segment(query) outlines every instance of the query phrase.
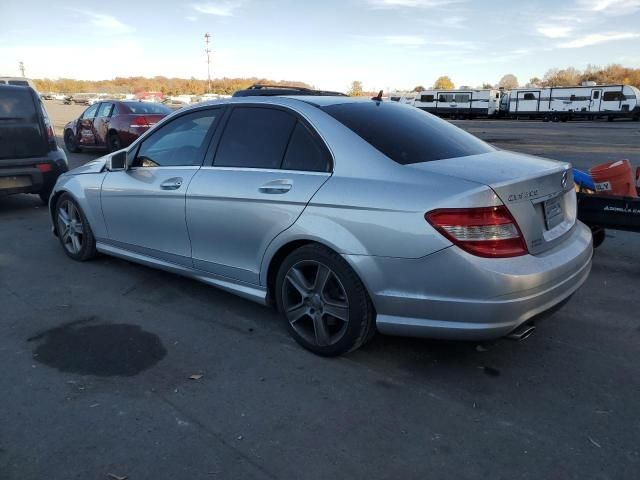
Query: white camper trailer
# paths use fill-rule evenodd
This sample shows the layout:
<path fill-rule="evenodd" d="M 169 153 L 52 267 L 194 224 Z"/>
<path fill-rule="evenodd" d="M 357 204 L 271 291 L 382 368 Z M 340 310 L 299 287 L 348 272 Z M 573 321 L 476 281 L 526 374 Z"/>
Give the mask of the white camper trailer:
<path fill-rule="evenodd" d="M 603 85 L 587 84 L 582 86 L 568 87 L 520 88 L 509 91 L 503 95 L 500 107 L 501 115 L 516 119 L 523 118 L 540 118 L 546 121 L 564 121 L 581 118 L 587 119 L 606 118 L 610 121 L 618 117 L 632 118 L 636 120 L 640 117 L 640 92 L 637 88 L 626 85 Z"/>
<path fill-rule="evenodd" d="M 493 117 L 498 115 L 502 93 L 500 90 L 488 89 L 461 89 L 459 90 L 426 90 L 417 94 L 413 103 L 416 107 L 436 115 L 445 117 L 454 118 Z"/>

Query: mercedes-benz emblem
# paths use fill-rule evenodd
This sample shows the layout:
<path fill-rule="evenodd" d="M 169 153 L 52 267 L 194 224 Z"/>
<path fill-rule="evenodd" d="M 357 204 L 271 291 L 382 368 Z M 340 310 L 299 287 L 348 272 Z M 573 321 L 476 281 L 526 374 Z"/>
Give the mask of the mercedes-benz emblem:
<path fill-rule="evenodd" d="M 561 182 L 562 188 L 566 188 L 568 180 L 568 172 L 569 171 L 565 170 L 562 176 Z"/>

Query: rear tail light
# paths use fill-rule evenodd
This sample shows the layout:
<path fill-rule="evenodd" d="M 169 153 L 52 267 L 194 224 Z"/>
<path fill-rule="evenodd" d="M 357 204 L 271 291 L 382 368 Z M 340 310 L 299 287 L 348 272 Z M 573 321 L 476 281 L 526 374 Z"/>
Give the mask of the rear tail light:
<path fill-rule="evenodd" d="M 513 257 L 527 254 L 528 252 L 523 236 L 517 224 L 507 208 L 503 206 L 459 209 L 438 209 L 425 214 L 425 219 L 442 234 L 456 245 L 471 254 L 482 257 L 497 258 Z"/>
<path fill-rule="evenodd" d="M 40 172 L 44 173 L 52 171 L 52 166 L 53 165 L 44 163 L 42 164 L 37 164 L 37 167 Z"/>
<path fill-rule="evenodd" d="M 47 113 L 41 101 L 40 104 L 43 116 L 45 129 L 49 146 L 53 149 L 57 148 L 57 145 L 54 130 Z"/>
<path fill-rule="evenodd" d="M 134 118 L 130 125 L 130 128 L 148 128 L 151 126 L 148 122 L 145 116 L 139 116 Z"/>

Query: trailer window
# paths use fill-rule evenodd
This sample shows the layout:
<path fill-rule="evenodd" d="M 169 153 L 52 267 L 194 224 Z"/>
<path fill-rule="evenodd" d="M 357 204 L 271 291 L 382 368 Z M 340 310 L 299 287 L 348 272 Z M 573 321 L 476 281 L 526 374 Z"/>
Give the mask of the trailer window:
<path fill-rule="evenodd" d="M 593 94 L 593 99 L 597 100 L 598 98 L 599 100 L 600 95 L 600 91 L 594 91 Z"/>
<path fill-rule="evenodd" d="M 523 100 L 536 100 L 535 94 L 533 93 L 525 93 L 523 97 Z"/>
<path fill-rule="evenodd" d="M 468 94 L 456 94 L 455 97 L 455 101 L 458 103 L 468 103 L 470 99 L 470 95 Z"/>
<path fill-rule="evenodd" d="M 432 103 L 434 100 L 434 95 L 428 94 L 430 95 L 422 95 L 420 99 L 421 103 L 422 102 Z"/>
<path fill-rule="evenodd" d="M 603 101 L 620 101 L 625 100 L 625 96 L 621 93 L 623 92 L 615 91 L 613 92 L 605 92 L 603 95 Z"/>
<path fill-rule="evenodd" d="M 454 95 L 452 94 L 440 94 L 439 97 L 439 102 L 453 102 L 454 100 Z"/>

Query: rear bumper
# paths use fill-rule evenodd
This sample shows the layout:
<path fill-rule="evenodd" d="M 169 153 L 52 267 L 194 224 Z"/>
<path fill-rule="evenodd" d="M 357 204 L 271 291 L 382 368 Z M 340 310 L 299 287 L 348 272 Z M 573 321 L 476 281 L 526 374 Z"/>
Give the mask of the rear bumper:
<path fill-rule="evenodd" d="M 18 193 L 38 193 L 46 190 L 52 187 L 60 175 L 68 170 L 67 158 L 63 150 L 59 148 L 55 151 L 52 151 L 43 157 L 20 159 L 0 159 L 0 195 L 6 195 Z M 49 171 L 43 172 L 37 167 L 41 164 L 46 164 L 52 166 Z"/>
<path fill-rule="evenodd" d="M 455 247 L 450 247 L 420 259 L 405 259 L 347 255 L 345 257 L 356 270 L 367 287 L 377 312 L 377 327 L 380 332 L 395 335 L 466 340 L 485 340 L 504 336 L 520 325 L 554 308 L 570 297 L 586 280 L 591 269 L 592 239 L 590 230 L 579 222 L 564 242 L 551 250 L 536 256 L 530 255 L 504 259 L 490 259 L 475 257 Z"/>

